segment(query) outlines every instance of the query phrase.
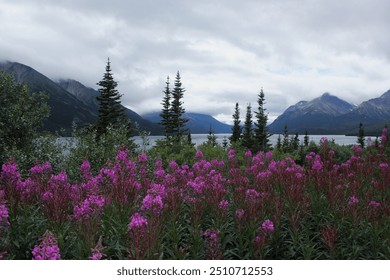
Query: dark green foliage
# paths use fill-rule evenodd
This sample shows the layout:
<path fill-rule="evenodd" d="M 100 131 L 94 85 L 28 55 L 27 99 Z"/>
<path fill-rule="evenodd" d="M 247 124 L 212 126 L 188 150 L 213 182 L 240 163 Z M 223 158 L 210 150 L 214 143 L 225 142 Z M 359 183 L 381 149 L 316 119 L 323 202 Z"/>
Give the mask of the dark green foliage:
<path fill-rule="evenodd" d="M 304 146 L 308 146 L 309 144 L 309 138 L 307 130 L 305 131 L 304 140 Z"/>
<path fill-rule="evenodd" d="M 161 119 L 160 123 L 164 128 L 164 132 L 166 137 L 168 137 L 172 135 L 173 131 L 173 127 L 171 109 L 171 104 L 172 94 L 170 89 L 170 85 L 169 76 L 167 78 L 165 90 L 163 91 L 164 95 L 164 97 L 162 103 L 161 103 L 163 107 L 161 112 L 160 115 Z"/>
<path fill-rule="evenodd" d="M 270 146 L 269 139 L 270 135 L 268 132 L 267 127 L 268 115 L 266 114 L 266 110 L 264 106 L 265 104 L 265 96 L 262 88 L 258 96 L 258 109 L 255 113 L 256 121 L 255 120 L 254 139 L 254 150 L 256 151 L 260 151 L 260 150 L 264 151 L 269 150 L 271 145 Z"/>
<path fill-rule="evenodd" d="M 99 116 L 96 124 L 97 138 L 99 139 L 101 135 L 107 132 L 107 128 L 111 125 L 116 126 L 124 124 L 130 128 L 130 120 L 126 117 L 124 113 L 124 109 L 121 105 L 120 99 L 122 95 L 118 91 L 116 88 L 118 84 L 114 79 L 111 68 L 109 59 L 108 59 L 105 72 L 102 80 L 96 84 L 100 86 L 99 90 L 98 90 L 100 94 L 97 98 L 99 105 Z"/>
<path fill-rule="evenodd" d="M 237 102 L 235 106 L 235 111 L 233 115 L 233 121 L 232 134 L 230 138 L 230 141 L 231 143 L 235 143 L 241 140 L 242 132 L 242 128 L 240 124 L 241 123 L 240 116 L 240 112 L 239 105 Z"/>
<path fill-rule="evenodd" d="M 185 112 L 185 108 L 183 106 L 183 101 L 182 101 L 184 94 L 185 90 L 182 86 L 181 79 L 179 71 L 178 70 L 176 77 L 173 91 L 172 92 L 172 99 L 170 111 L 170 116 L 172 124 L 172 133 L 174 138 L 176 142 L 180 142 L 181 137 L 185 135 L 187 131 L 185 128 L 185 126 L 188 121 L 189 120 L 183 117 Z"/>
<path fill-rule="evenodd" d="M 365 146 L 365 135 L 364 128 L 362 123 L 359 124 L 359 128 L 357 142 L 363 149 Z"/>
<path fill-rule="evenodd" d="M 30 93 L 27 85 L 16 83 L 12 76 L 0 71 L 0 102 L 1 106 L 0 115 L 0 161 L 4 161 L 18 151 L 23 153 L 30 149 L 34 145 L 33 140 L 38 135 L 37 131 L 41 126 L 43 122 L 49 115 L 49 107 L 47 104 L 48 96 L 44 93 Z"/>
<path fill-rule="evenodd" d="M 214 132 L 210 126 L 209 132 L 207 138 L 207 140 L 208 138 L 207 143 L 214 147 L 217 145 L 217 138 L 214 133 Z"/>
<path fill-rule="evenodd" d="M 70 140 L 69 154 L 66 158 L 65 164 L 67 165 L 68 174 L 72 178 L 77 178 L 80 166 L 85 158 L 90 162 L 93 173 L 97 173 L 106 162 L 114 160 L 119 148 L 127 148 L 131 151 L 134 151 L 136 147 L 133 140 L 128 137 L 128 127 L 124 125 L 123 126 L 115 127 L 109 125 L 106 130 L 106 133 L 100 136 L 99 141 L 96 141 L 97 133 L 96 129 L 92 128 L 87 128 L 80 130 L 74 130 L 72 140 Z"/>
<path fill-rule="evenodd" d="M 254 140 L 253 137 L 253 130 L 252 111 L 251 105 L 250 102 L 247 106 L 246 115 L 244 126 L 244 129 L 242 139 L 242 145 L 248 149 L 252 149 L 253 147 Z"/>

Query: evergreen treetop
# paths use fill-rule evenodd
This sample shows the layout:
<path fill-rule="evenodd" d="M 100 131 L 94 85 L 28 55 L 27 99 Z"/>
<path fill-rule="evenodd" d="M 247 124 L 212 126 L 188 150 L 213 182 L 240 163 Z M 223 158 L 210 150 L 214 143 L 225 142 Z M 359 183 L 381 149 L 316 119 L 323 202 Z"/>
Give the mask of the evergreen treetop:
<path fill-rule="evenodd" d="M 233 117 L 233 121 L 232 134 L 230 138 L 229 138 L 231 143 L 235 143 L 241 140 L 242 128 L 240 124 L 241 122 L 240 118 L 240 114 L 239 103 L 237 102 L 235 106 L 235 111 L 232 117 Z"/>
<path fill-rule="evenodd" d="M 269 139 L 270 135 L 268 132 L 267 127 L 268 115 L 266 114 L 266 110 L 264 106 L 265 104 L 265 97 L 264 92 L 262 87 L 258 96 L 258 109 L 255 113 L 256 121 L 255 120 L 254 139 L 254 148 L 257 150 L 268 150 L 270 147 Z"/>
<path fill-rule="evenodd" d="M 242 137 L 242 145 L 247 148 L 250 149 L 254 148 L 253 147 L 253 129 L 252 112 L 252 108 L 250 103 L 248 103 L 247 108 L 245 121 L 244 125 L 244 129 Z"/>
<path fill-rule="evenodd" d="M 98 119 L 96 124 L 97 136 L 98 138 L 107 131 L 107 129 L 110 125 L 115 126 L 124 125 L 129 126 L 131 121 L 127 118 L 124 113 L 124 108 L 121 104 L 121 96 L 122 96 L 116 88 L 118 83 L 114 80 L 109 59 L 107 61 L 106 70 L 101 81 L 96 84 L 100 87 L 98 90 L 100 94 L 97 98 L 99 105 L 99 114 Z"/>
<path fill-rule="evenodd" d="M 161 119 L 160 123 L 164 128 L 164 132 L 166 136 L 167 137 L 171 136 L 173 131 L 172 117 L 171 114 L 171 104 L 172 94 L 170 88 L 170 80 L 168 75 L 166 83 L 166 86 L 163 92 L 164 94 L 163 100 L 161 104 L 163 105 L 162 110 L 160 114 Z"/>
<path fill-rule="evenodd" d="M 183 107 L 183 103 L 182 99 L 184 95 L 185 90 L 182 86 L 181 79 L 179 71 L 178 71 L 175 79 L 174 88 L 172 92 L 172 100 L 170 110 L 171 121 L 172 127 L 172 134 L 178 138 L 179 142 L 182 136 L 186 134 L 187 130 L 186 131 L 185 126 L 188 121 L 189 120 L 183 117 L 185 112 L 185 108 Z"/>

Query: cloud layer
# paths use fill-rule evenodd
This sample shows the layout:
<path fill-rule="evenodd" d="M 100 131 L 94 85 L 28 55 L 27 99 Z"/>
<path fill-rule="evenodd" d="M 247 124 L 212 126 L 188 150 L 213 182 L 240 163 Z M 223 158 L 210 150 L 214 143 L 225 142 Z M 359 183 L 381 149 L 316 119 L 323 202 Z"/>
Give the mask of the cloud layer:
<path fill-rule="evenodd" d="M 181 1 L 143 1 L 59 0 L 55 1 L 3 0 L 0 4 L 0 59 L 20 62 L 29 65 L 53 79 L 74 78 L 88 86 L 96 88 L 96 83 L 102 78 L 107 57 L 111 59 L 115 79 L 119 82 L 119 90 L 124 95 L 122 103 L 141 114 L 161 108 L 162 92 L 167 74 L 174 78 L 176 71 L 180 71 L 186 92 L 184 100 L 187 111 L 209 113 L 224 121 L 230 121 L 235 102 L 239 102 L 243 112 L 250 101 L 255 108 L 258 91 L 263 87 L 270 121 L 280 114 L 289 106 L 301 100 L 309 100 L 327 91 L 352 103 L 358 103 L 378 96 L 390 88 L 390 39 L 388 35 L 390 2 L 386 0 L 358 0 L 340 1 L 330 0 L 254 1 L 219 0 Z"/>

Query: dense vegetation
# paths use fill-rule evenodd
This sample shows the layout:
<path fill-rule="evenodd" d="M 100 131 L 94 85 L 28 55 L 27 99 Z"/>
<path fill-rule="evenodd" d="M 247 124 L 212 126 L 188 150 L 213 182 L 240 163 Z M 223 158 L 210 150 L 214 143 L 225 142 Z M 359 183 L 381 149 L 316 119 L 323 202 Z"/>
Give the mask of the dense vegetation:
<path fill-rule="evenodd" d="M 180 137 L 169 136 L 147 151 L 137 148 L 128 136 L 128 127 L 108 123 L 103 134 L 92 128 L 74 131 L 74 137 L 67 142 L 58 142 L 55 136 L 35 136 L 25 140 L 25 145 L 12 147 L 1 154 L 0 193 L 0 259 L 390 259 L 390 168 L 389 163 L 390 149 L 388 129 L 383 129 L 381 139 L 363 145 L 340 146 L 324 138 L 319 145 L 307 142 L 300 144 L 295 136 L 289 137 L 287 132 L 273 150 L 268 144 L 266 131 L 248 132 L 253 145 L 250 149 L 240 135 L 235 141 L 218 146 L 211 132 L 207 142 L 195 148 L 179 128 Z M 264 136 L 263 149 L 256 145 L 255 134 Z"/>

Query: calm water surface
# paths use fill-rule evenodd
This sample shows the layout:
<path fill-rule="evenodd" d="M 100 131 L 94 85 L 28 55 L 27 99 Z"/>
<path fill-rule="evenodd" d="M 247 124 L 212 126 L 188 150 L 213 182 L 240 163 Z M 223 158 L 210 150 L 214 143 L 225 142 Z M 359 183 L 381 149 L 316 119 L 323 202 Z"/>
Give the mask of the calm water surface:
<path fill-rule="evenodd" d="M 313 141 L 317 144 L 320 142 L 321 138 L 326 137 L 329 141 L 334 140 L 336 144 L 343 145 L 353 145 L 357 143 L 357 136 L 333 135 L 309 135 L 309 142 Z M 207 141 L 208 134 L 191 134 L 192 142 L 197 146 Z M 149 144 L 146 148 L 151 148 L 155 144 L 156 140 L 160 139 L 164 139 L 164 136 L 148 136 Z M 217 142 L 221 144 L 223 143 L 224 139 L 228 140 L 231 134 L 214 134 L 217 138 Z M 270 143 L 274 146 L 277 142 L 278 135 L 275 134 L 270 136 Z M 142 147 L 142 138 L 139 136 L 134 137 L 135 143 Z M 299 135 L 300 143 L 303 143 L 304 139 L 304 135 Z M 370 137 L 366 137 L 366 141 L 369 141 Z M 371 137 L 372 141 L 374 141 L 376 137 Z M 281 135 L 282 139 L 284 137 Z"/>

